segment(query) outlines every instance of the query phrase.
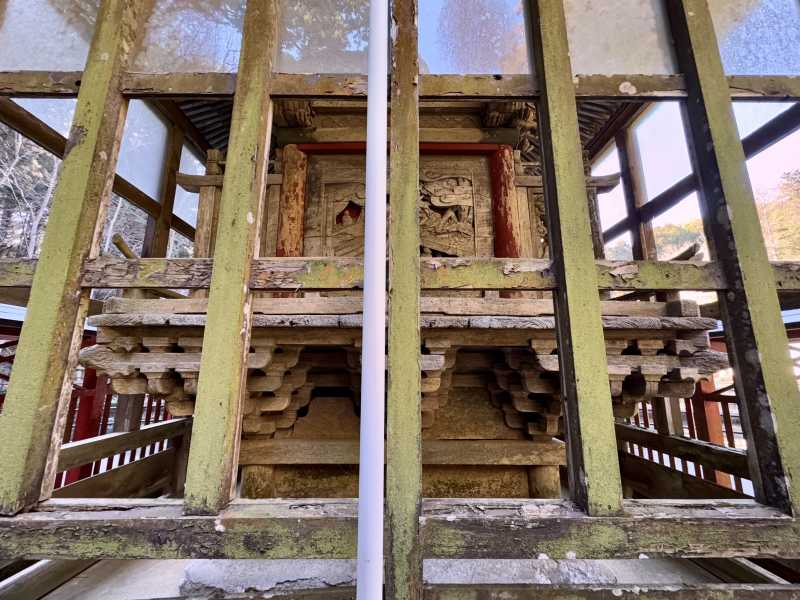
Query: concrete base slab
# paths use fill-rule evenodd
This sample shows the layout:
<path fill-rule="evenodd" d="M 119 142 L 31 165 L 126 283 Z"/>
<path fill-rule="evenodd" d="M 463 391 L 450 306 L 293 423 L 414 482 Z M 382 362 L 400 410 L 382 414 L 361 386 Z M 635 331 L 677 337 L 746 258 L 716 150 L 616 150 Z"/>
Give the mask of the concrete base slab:
<path fill-rule="evenodd" d="M 535 560 L 426 560 L 424 564 L 424 581 L 433 584 L 526 584 L 694 584 L 717 582 L 707 572 L 691 562 L 665 559 L 643 560 L 552 560 L 543 556 Z M 204 560 L 189 562 L 181 589 L 184 594 L 243 593 L 264 593 L 266 598 L 271 593 L 355 585 L 356 579 L 355 561 L 294 560 L 276 561 L 220 561 Z"/>
<path fill-rule="evenodd" d="M 229 594 L 255 594 L 265 599 L 282 592 L 355 585 L 355 562 L 344 560 L 335 561 L 323 560 L 136 560 L 132 561 L 111 560 L 100 562 L 45 597 L 45 600 L 142 600 L 170 598 L 181 596 L 206 599 Z M 425 560 L 424 577 L 427 583 L 442 584 L 448 583 L 487 584 L 514 583 L 547 584 L 698 584 L 719 582 L 712 575 L 690 561 L 667 559 L 619 560 L 568 560 L 556 561 L 543 556 L 534 560 Z"/>
<path fill-rule="evenodd" d="M 184 580 L 181 586 L 181 591 L 184 595 L 220 592 L 231 594 L 293 591 L 355 585 L 356 576 L 355 561 L 340 560 L 194 560 L 186 567 Z"/>

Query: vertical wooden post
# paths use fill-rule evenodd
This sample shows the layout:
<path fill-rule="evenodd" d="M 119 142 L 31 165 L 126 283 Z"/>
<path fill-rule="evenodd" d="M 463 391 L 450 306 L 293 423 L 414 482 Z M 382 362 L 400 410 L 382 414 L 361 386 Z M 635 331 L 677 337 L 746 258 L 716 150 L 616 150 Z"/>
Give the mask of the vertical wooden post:
<path fill-rule="evenodd" d="M 306 185 L 308 156 L 294 145 L 288 145 L 283 148 L 283 179 L 281 191 L 280 209 L 276 256 L 303 256 Z"/>
<path fill-rule="evenodd" d="M 216 242 L 216 231 L 219 218 L 219 209 L 221 193 L 221 188 L 216 186 L 201 186 L 198 198 L 198 205 L 193 252 L 193 257 L 197 258 L 213 256 Z M 221 151 L 213 148 L 207 151 L 206 168 L 206 175 L 218 175 L 222 174 L 221 162 L 223 157 Z M 208 289 L 199 289 L 191 291 L 191 298 L 208 298 Z"/>
<path fill-rule="evenodd" d="M 695 396 L 691 399 L 695 421 L 696 438 L 724 447 L 725 441 L 719 402 L 706 400 L 706 395 L 715 392 L 713 380 L 702 380 L 698 382 Z M 703 464 L 704 478 L 726 487 L 732 487 L 730 476 L 712 468 L 712 465 Z"/>
<path fill-rule="evenodd" d="M 193 257 L 212 257 L 215 245 L 221 190 L 218 186 L 201 186 L 199 194 Z M 222 171 L 220 164 L 222 160 L 222 153 L 216 149 L 212 149 L 207 152 L 206 175 L 221 175 Z M 204 294 L 198 297 L 204 297 L 208 294 L 203 290 Z"/>
<path fill-rule="evenodd" d="M 249 350 L 252 295 L 248 286 L 251 264 L 257 246 L 263 196 L 265 191 L 272 113 L 270 94 L 271 73 L 276 52 L 277 14 L 276 0 L 247 2 L 243 39 L 232 118 L 231 135 L 221 200 L 213 267 L 189 460 L 185 488 L 185 510 L 192 514 L 215 514 L 229 502 L 235 485 L 241 422 L 241 408 L 246 388 L 246 355 Z"/>
<path fill-rule="evenodd" d="M 170 232 L 177 186 L 177 174 L 179 169 L 184 140 L 184 133 L 178 126 L 174 124 L 169 128 L 162 177 L 162 187 L 160 199 L 161 210 L 158 219 L 148 219 L 148 225 L 145 233 L 143 257 L 165 257 L 168 251 Z"/>
<path fill-rule="evenodd" d="M 387 471 L 386 487 L 388 547 L 386 584 L 386 597 L 398 600 L 417 600 L 422 598 L 422 563 L 419 538 L 419 522 L 421 498 L 421 415 L 419 301 L 419 227 L 417 215 L 419 171 L 418 18 L 417 0 L 393 0 L 390 129 L 389 312 L 388 316 Z"/>
<path fill-rule="evenodd" d="M 513 148 L 504 145 L 491 155 L 492 215 L 495 230 L 494 235 L 494 256 L 516 258 L 522 256 L 522 234 L 520 230 L 520 222 L 517 193 L 514 183 L 515 166 Z"/>
<path fill-rule="evenodd" d="M 613 514 L 621 510 L 622 493 L 609 385 L 590 220 L 577 117 L 577 109 L 569 53 L 563 4 L 561 0 L 530 0 L 526 4 L 532 43 L 531 64 L 535 64 L 542 89 L 539 105 L 540 139 L 553 267 L 557 277 L 558 287 L 554 294 L 556 309 L 561 382 L 566 401 L 565 423 L 567 431 L 569 481 L 574 500 L 591 515 Z"/>
<path fill-rule="evenodd" d="M 628 126 L 617 134 L 615 139 L 619 160 L 628 218 L 633 222 L 631 228 L 633 247 L 633 259 L 638 260 L 657 260 L 657 254 L 653 229 L 651 222 L 644 223 L 640 220 L 638 209 L 647 202 L 647 197 L 642 160 L 638 143 L 632 126 Z"/>
<path fill-rule="evenodd" d="M 800 482 L 791 479 L 800 466 L 800 396 L 794 376 L 774 280 L 747 171 L 744 151 L 738 133 L 707 0 L 676 0 L 667 4 L 680 65 L 687 84 L 686 117 L 691 130 L 690 151 L 700 183 L 705 227 L 712 254 L 721 264 L 728 289 L 719 295 L 727 340 L 734 364 L 736 389 L 749 450 L 750 473 L 758 500 L 789 512 L 800 508 Z"/>
<path fill-rule="evenodd" d="M 13 514 L 38 502 L 41 488 L 49 488 L 47 481 L 59 449 L 67 406 L 71 393 L 71 381 L 88 305 L 88 295 L 81 293 L 79 281 L 82 264 L 96 244 L 98 223 L 102 224 L 106 200 L 110 193 L 127 104 L 119 92 L 119 81 L 132 49 L 139 8 L 138 0 L 103 0 L 99 11 L 96 28 L 81 86 L 64 160 L 62 164 L 16 355 L 15 364 L 0 423 L 0 514 Z"/>

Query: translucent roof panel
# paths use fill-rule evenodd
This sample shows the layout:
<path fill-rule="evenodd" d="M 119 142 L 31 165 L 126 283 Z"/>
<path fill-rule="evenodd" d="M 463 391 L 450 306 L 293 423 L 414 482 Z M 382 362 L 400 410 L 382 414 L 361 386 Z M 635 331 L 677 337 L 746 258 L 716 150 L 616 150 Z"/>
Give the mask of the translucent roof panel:
<path fill-rule="evenodd" d="M 168 130 L 162 118 L 142 100 L 132 100 L 130 104 L 120 149 L 117 167 L 117 173 L 155 200 L 159 201 L 161 197 L 161 183 L 163 174 Z"/>
<path fill-rule="evenodd" d="M 635 126 L 634 130 L 640 149 L 648 201 L 652 199 L 688 175 L 693 171 L 679 102 L 670 101 L 655 103 Z"/>
<path fill-rule="evenodd" d="M 68 137 L 77 103 L 77 99 L 35 98 L 15 98 L 13 101 L 45 123 L 64 137 Z"/>
<path fill-rule="evenodd" d="M 367 52 L 369 37 L 369 0 L 281 0 L 281 21 L 278 32 L 279 52 L 275 71 L 289 73 L 367 73 Z"/>
<path fill-rule="evenodd" d="M 565 8 L 572 68 L 575 74 L 672 74 L 677 72 L 677 64 L 666 14 L 661 0 L 565 0 Z"/>
<path fill-rule="evenodd" d="M 80 2 L 74 0 L 0 0 L 0 70 L 8 71 L 23 70 L 47 70 L 80 71 L 84 69 L 95 24 L 98 1 Z"/>
<path fill-rule="evenodd" d="M 627 207 L 622 184 L 621 183 L 605 194 L 599 194 L 598 203 L 601 225 L 604 231 L 627 217 Z M 597 176 L 617 174 L 621 171 L 617 148 L 612 146 L 592 165 L 591 176 Z"/>
<path fill-rule="evenodd" d="M 199 198 L 199 194 L 188 192 L 181 187 L 177 185 L 173 208 L 173 213 L 194 227 L 196 224 Z M 180 162 L 179 172 L 183 174 L 194 175 L 205 175 L 205 166 L 196 155 L 188 146 L 184 146 L 182 150 Z"/>
<path fill-rule="evenodd" d="M 708 0 L 722 57 L 725 73 L 733 75 L 800 75 L 800 2 L 796 0 Z"/>
<path fill-rule="evenodd" d="M 146 24 L 133 67 L 136 72 L 235 72 L 238 68 L 246 0 L 155 0 Z"/>
<path fill-rule="evenodd" d="M 419 0 L 419 37 L 420 69 L 422 73 L 445 74 L 530 74 L 522 0 Z"/>

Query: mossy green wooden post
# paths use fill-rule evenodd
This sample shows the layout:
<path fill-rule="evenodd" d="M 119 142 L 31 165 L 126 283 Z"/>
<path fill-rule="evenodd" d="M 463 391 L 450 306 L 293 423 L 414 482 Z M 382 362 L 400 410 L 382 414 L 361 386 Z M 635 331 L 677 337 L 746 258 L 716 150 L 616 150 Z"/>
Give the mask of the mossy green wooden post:
<path fill-rule="evenodd" d="M 194 421 L 185 489 L 185 511 L 197 514 L 215 514 L 230 501 L 235 481 L 241 425 L 241 408 L 246 388 L 246 355 L 249 349 L 252 294 L 248 286 L 252 262 L 257 244 L 261 205 L 265 189 L 272 114 L 270 95 L 270 80 L 276 49 L 277 17 L 277 0 L 251 0 L 247 4 L 244 26 L 243 43 L 239 67 L 217 233 Z"/>
<path fill-rule="evenodd" d="M 388 547 L 386 585 L 387 599 L 421 599 L 422 567 L 419 534 L 419 523 L 421 496 L 421 408 L 419 304 L 420 275 L 419 262 L 420 235 L 417 215 L 419 171 L 419 99 L 418 88 L 419 66 L 417 42 L 417 0 L 393 0 L 390 167 L 390 206 L 389 239 L 390 248 L 389 291 L 387 423 L 387 469 L 386 492 Z"/>
<path fill-rule="evenodd" d="M 36 504 L 43 487 L 46 493 L 50 486 L 45 478 L 53 475 L 47 464 L 53 465 L 60 445 L 80 339 L 88 306 L 88 299 L 80 290 L 80 270 L 97 240 L 97 223 L 103 221 L 106 199 L 110 193 L 127 105 L 119 90 L 120 77 L 131 54 L 140 8 L 138 0 L 103 0 L 98 15 L 97 24 L 82 82 L 65 155 L 54 195 L 15 360 L 8 392 L 0 419 L 0 514 L 12 514 Z"/>
<path fill-rule="evenodd" d="M 721 265 L 727 287 L 726 292 L 719 295 L 728 344 L 736 372 L 735 382 L 749 450 L 750 472 L 758 500 L 790 512 L 800 508 L 800 481 L 792 481 L 793 472 L 800 469 L 800 400 L 774 280 L 747 171 L 745 155 L 739 136 L 707 0 L 676 0 L 667 3 L 681 69 L 685 76 L 688 95 L 685 108 L 692 135 L 690 141 L 691 153 L 701 185 L 706 233 L 713 253 Z"/>
<path fill-rule="evenodd" d="M 539 108 L 539 129 L 552 259 L 558 287 L 554 294 L 556 304 L 557 328 L 563 392 L 566 400 L 565 418 L 568 444 L 568 465 L 570 486 L 574 500 L 591 515 L 613 514 L 621 510 L 621 485 L 607 368 L 599 297 L 577 116 L 577 110 L 562 0 L 530 0 L 527 5 L 532 57 L 541 85 Z"/>

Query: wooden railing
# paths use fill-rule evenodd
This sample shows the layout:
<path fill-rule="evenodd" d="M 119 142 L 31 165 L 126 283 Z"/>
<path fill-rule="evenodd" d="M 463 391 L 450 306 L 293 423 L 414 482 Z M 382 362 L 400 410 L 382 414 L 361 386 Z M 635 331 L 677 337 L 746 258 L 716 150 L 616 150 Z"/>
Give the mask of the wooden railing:
<path fill-rule="evenodd" d="M 111 391 L 108 377 L 97 374 L 93 369 L 78 369 L 75 375 L 53 490 L 62 490 L 81 481 L 99 476 L 107 472 L 167 451 L 173 446 L 172 440 L 183 435 L 187 431 L 188 423 L 187 419 L 171 420 L 164 399 L 145 395 L 131 400 L 141 405 L 132 407 L 132 413 L 136 416 L 134 421 L 125 425 L 133 430 L 119 432 L 120 410 L 123 404 L 118 396 Z M 9 364 L 13 368 L 16 346 L 22 323 L 5 326 L 2 333 L 7 340 L 0 342 L 0 349 L 9 350 L 0 356 L 0 364 Z M 9 375 L 0 373 L 0 410 L 1 408 Z M 95 344 L 95 333 L 85 332 L 82 345 L 86 347 Z M 91 492 L 91 488 L 84 485 L 80 488 Z"/>
<path fill-rule="evenodd" d="M 754 492 L 747 462 L 747 441 L 742 428 L 737 397 L 733 383 L 714 389 L 712 382 L 704 381 L 697 389 L 692 399 L 657 399 L 641 402 L 636 414 L 624 424 L 617 424 L 616 428 L 621 450 L 640 459 L 680 472 L 685 476 L 709 482 L 732 490 L 747 497 L 753 497 Z M 787 326 L 789 347 L 798 381 L 800 386 L 800 329 L 794 326 Z M 671 431 L 659 431 L 658 412 L 670 407 L 671 402 L 674 416 Z M 720 340 L 713 340 L 712 345 L 716 350 L 725 351 L 725 344 Z M 666 403 L 663 408 L 658 403 Z"/>

